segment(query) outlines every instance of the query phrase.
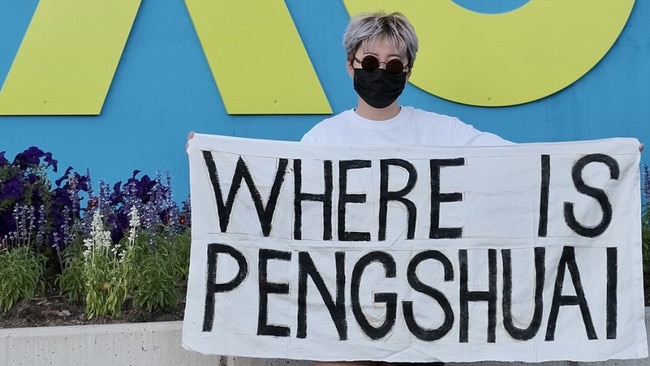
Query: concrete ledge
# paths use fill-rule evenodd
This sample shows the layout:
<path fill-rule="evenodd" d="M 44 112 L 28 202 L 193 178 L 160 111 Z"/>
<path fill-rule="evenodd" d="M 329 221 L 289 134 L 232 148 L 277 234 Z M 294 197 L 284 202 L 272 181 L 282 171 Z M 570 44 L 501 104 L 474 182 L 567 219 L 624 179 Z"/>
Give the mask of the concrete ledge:
<path fill-rule="evenodd" d="M 188 351 L 181 347 L 182 322 L 160 322 L 100 325 L 0 329 L 0 365 L 15 366 L 76 366 L 91 365 L 172 366 L 181 365 L 208 366 L 311 366 L 310 362 L 306 361 L 210 356 Z M 650 366 L 650 360 L 646 358 L 641 360 L 611 361 L 579 364 L 587 366 Z M 525 363 L 482 362 L 478 363 L 454 363 L 455 366 L 472 365 L 490 366 L 503 365 L 523 365 Z M 574 366 L 578 364 L 574 362 L 546 362 L 538 365 L 561 366 Z M 646 307 L 646 331 L 650 330 L 650 311 Z"/>
<path fill-rule="evenodd" d="M 95 365 L 99 366 L 108 365 L 155 365 L 159 366 L 172 365 L 222 365 L 222 358 L 218 356 L 208 356 L 185 350 L 181 347 L 181 338 L 182 322 L 159 322 L 155 323 L 142 323 L 26 328 L 0 329 L 0 365 L 17 366 L 65 365 L 70 366 Z"/>

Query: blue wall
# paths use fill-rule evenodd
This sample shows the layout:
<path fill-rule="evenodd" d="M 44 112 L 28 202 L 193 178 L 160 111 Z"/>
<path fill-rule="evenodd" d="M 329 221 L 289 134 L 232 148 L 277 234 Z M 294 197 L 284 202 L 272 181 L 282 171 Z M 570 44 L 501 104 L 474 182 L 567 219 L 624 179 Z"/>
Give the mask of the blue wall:
<path fill-rule="evenodd" d="M 15 154 L 32 145 L 53 153 L 63 169 L 69 165 L 82 174 L 88 168 L 95 183 L 102 179 L 110 183 L 129 178 L 135 168 L 150 174 L 170 171 L 176 200 L 186 199 L 189 193 L 188 166 L 184 148 L 188 131 L 266 139 L 295 140 L 326 115 L 285 116 L 228 116 L 225 111 L 183 0 L 143 0 L 101 114 L 97 116 L 0 116 L 0 150 L 11 160 Z M 400 103 L 457 116 L 481 129 L 490 131 L 517 142 L 552 142 L 617 137 L 636 137 L 650 147 L 650 34 L 647 30 L 650 17 L 650 2 L 641 0 L 636 3 L 628 23 L 613 48 L 588 74 L 564 90 L 538 101 L 518 106 L 498 108 L 475 107 L 448 102 L 408 85 Z M 341 44 L 341 36 L 348 20 L 342 1 L 322 0 L 286 0 L 288 6 L 334 112 L 338 113 L 355 105 L 356 97 L 345 69 L 345 56 Z M 1 0 L 0 5 L 0 83 L 4 81 L 37 4 L 38 0 Z M 473 0 L 457 1 L 466 4 Z"/>

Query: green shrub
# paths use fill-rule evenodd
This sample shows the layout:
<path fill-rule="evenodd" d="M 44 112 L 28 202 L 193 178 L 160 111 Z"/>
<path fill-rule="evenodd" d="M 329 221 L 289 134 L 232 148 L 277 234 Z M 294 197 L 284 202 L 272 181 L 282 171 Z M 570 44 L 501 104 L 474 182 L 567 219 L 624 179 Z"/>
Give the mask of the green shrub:
<path fill-rule="evenodd" d="M 136 253 L 136 270 L 134 274 L 134 304 L 150 311 L 156 308 L 166 308 L 176 306 L 182 298 L 181 285 L 186 281 L 189 269 L 189 258 L 190 234 L 188 230 L 184 233 L 178 233 L 171 236 L 158 235 L 149 243 L 138 242 Z"/>
<path fill-rule="evenodd" d="M 83 278 L 84 265 L 85 261 L 81 245 L 71 245 L 66 248 L 63 256 L 64 268 L 62 272 L 56 279 L 56 283 L 62 295 L 64 295 L 68 300 L 75 301 L 83 301 L 85 297 L 85 282 Z"/>
<path fill-rule="evenodd" d="M 27 246 L 21 246 L 0 252 L 0 293 L 0 309 L 4 312 L 8 311 L 20 298 L 30 299 L 34 297 L 39 287 L 42 287 L 42 280 L 45 258 L 36 254 Z"/>

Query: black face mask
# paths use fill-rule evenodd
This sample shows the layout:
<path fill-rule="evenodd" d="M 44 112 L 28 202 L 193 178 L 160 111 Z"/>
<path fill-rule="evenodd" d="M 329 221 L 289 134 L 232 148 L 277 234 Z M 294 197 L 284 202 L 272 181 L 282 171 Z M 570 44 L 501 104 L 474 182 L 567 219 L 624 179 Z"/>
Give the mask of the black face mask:
<path fill-rule="evenodd" d="M 377 69 L 371 72 L 366 71 L 362 69 L 354 69 L 354 89 L 362 99 L 372 107 L 381 109 L 386 107 L 393 103 L 399 96 L 402 92 L 405 86 L 407 73 L 403 72 L 397 75 L 389 73 L 383 69 Z"/>

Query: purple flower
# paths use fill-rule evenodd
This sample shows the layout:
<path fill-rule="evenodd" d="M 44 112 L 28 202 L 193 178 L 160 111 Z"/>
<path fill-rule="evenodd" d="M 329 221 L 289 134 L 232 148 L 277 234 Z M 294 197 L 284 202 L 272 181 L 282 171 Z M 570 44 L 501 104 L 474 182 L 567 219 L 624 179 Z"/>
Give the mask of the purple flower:
<path fill-rule="evenodd" d="M 75 177 L 76 177 L 78 189 L 81 191 L 86 192 L 90 194 L 92 192 L 91 181 L 89 173 L 87 172 L 86 174 L 82 176 L 77 173 L 74 173 Z"/>
<path fill-rule="evenodd" d="M 27 176 L 27 182 L 30 184 L 34 184 L 41 179 L 40 178 L 38 175 L 37 175 L 33 173 L 29 173 Z"/>
<path fill-rule="evenodd" d="M 5 155 L 6 151 L 2 151 L 1 153 L 0 151 L 0 167 L 2 167 L 9 164 L 9 162 L 5 157 Z"/>
<path fill-rule="evenodd" d="M 13 217 L 13 210 L 6 210 L 0 213 L 0 240 L 1 240 L 10 233 L 15 232 L 16 228 L 16 223 Z"/>
<path fill-rule="evenodd" d="M 111 227 L 111 238 L 114 243 L 118 243 L 125 235 L 125 234 L 129 229 L 129 218 L 127 212 L 120 211 L 108 218 L 108 222 Z"/>
<path fill-rule="evenodd" d="M 58 161 L 52 158 L 52 154 L 50 152 L 46 152 L 44 156 L 44 160 L 47 164 L 47 165 L 52 167 L 53 171 L 53 172 L 57 172 L 57 167 Z"/>
<path fill-rule="evenodd" d="M 111 205 L 118 205 L 122 202 L 123 196 L 123 194 L 121 190 L 121 181 L 114 184 L 113 188 L 113 192 L 111 193 L 109 197 L 109 201 Z"/>
<path fill-rule="evenodd" d="M 37 167 L 40 163 L 40 159 L 45 156 L 44 152 L 38 148 L 33 146 L 26 150 L 21 153 L 17 154 L 14 160 L 14 165 L 18 165 L 22 168 L 33 167 Z"/>
<path fill-rule="evenodd" d="M 70 173 L 72 171 L 72 167 L 68 167 L 64 173 L 60 178 L 55 181 L 56 186 L 59 187 L 60 187 L 61 183 L 69 179 Z"/>
<path fill-rule="evenodd" d="M 134 170 L 131 178 L 125 183 L 124 188 L 125 192 L 123 193 L 128 196 L 128 200 L 138 201 L 145 204 L 149 202 L 151 198 L 151 190 L 156 186 L 156 182 L 151 180 L 148 175 L 144 175 L 142 178 L 138 179 L 135 177 L 141 172 L 138 170 Z"/>
<path fill-rule="evenodd" d="M 5 182 L 2 187 L 2 197 L 5 199 L 9 199 L 18 200 L 22 197 L 23 193 L 23 188 L 22 183 L 18 175 L 9 180 Z"/>

